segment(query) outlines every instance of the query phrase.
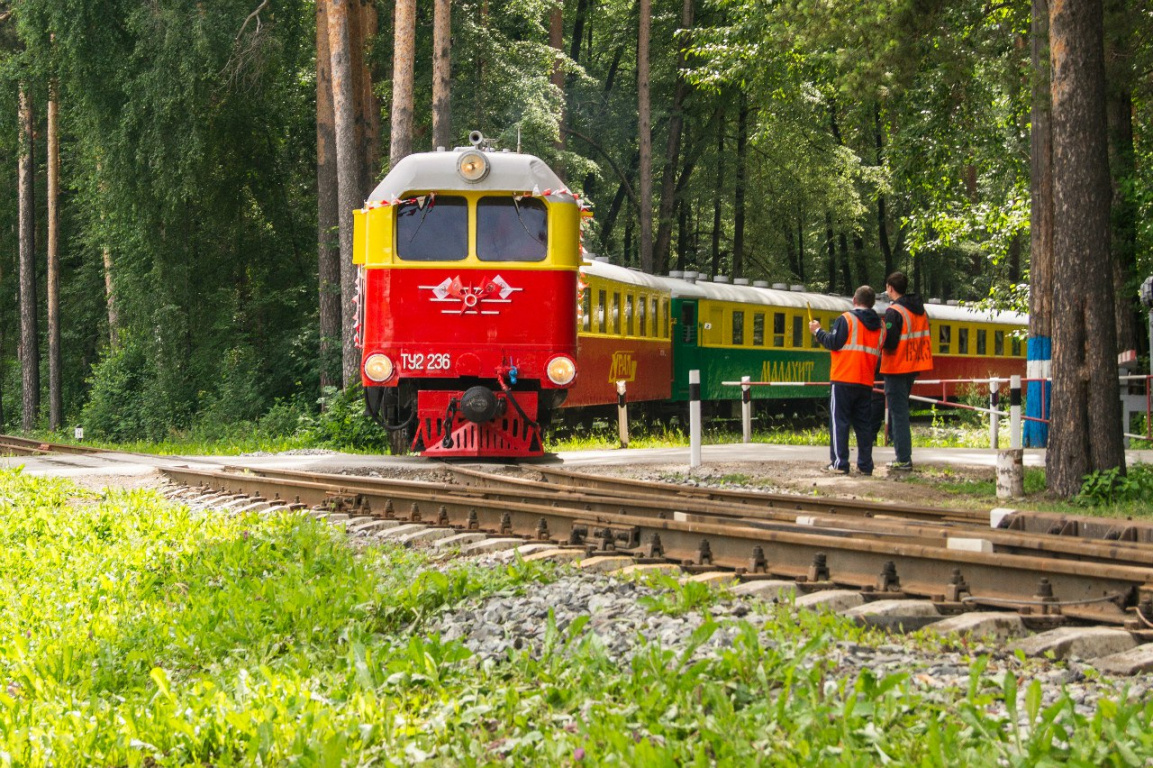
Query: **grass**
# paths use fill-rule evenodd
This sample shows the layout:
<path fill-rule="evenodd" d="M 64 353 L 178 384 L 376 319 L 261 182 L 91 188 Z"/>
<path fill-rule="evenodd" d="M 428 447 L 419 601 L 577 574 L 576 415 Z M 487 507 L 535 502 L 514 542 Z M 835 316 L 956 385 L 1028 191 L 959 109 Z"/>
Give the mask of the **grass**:
<path fill-rule="evenodd" d="M 877 643 L 875 636 L 835 616 L 775 608 L 734 624 L 737 639 L 714 658 L 694 659 L 693 645 L 679 653 L 648 642 L 630 664 L 614 663 L 582 622 L 546 631 L 544 652 L 515 651 L 503 662 L 478 664 L 464 645 L 428 634 L 426 621 L 439 610 L 500 592 L 526 590 L 555 573 L 551 568 L 520 563 L 489 570 L 463 565 L 433 571 L 418 552 L 389 548 L 353 548 L 324 524 L 303 516 L 230 516 L 194 512 L 144 492 L 92 495 L 61 482 L 4 470 L 0 478 L 0 759 L 3 766 L 506 765 L 918 765 L 1074 763 L 1140 764 L 1153 758 L 1153 704 L 1111 699 L 1085 715 L 1066 694 L 1042 708 L 1039 686 L 1017 689 L 1017 675 L 986 676 L 987 657 L 973 656 L 967 685 L 929 690 L 910 673 L 837 675 L 838 642 Z M 706 611 L 692 641 L 700 644 L 720 627 L 706 613 L 714 594 L 680 586 L 650 607 L 664 612 Z"/>

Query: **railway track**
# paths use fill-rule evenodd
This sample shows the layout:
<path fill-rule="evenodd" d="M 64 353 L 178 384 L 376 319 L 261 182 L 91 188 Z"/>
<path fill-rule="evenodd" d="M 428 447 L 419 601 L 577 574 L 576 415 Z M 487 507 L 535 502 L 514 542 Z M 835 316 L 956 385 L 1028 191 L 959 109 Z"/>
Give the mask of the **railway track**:
<path fill-rule="evenodd" d="M 0 456 L 65 454 L 76 455 L 90 454 L 103 451 L 100 449 L 96 449 L 84 446 L 51 443 L 43 441 L 7 435 L 0 435 Z"/>
<path fill-rule="evenodd" d="M 938 512 L 934 521 L 927 511 L 895 506 L 819 502 L 824 514 L 784 507 L 784 499 L 741 498 L 739 494 L 627 483 L 597 484 L 587 476 L 533 468 L 549 477 L 547 483 L 459 468 L 450 469 L 454 482 L 407 481 L 228 468 L 221 472 L 169 467 L 161 471 L 174 482 L 244 507 L 261 498 L 349 515 L 360 524 L 376 521 L 441 529 L 441 533 L 474 532 L 548 544 L 585 556 L 624 556 L 639 564 L 675 564 L 690 572 L 724 570 L 745 581 L 789 578 L 804 592 L 842 588 L 857 589 L 870 600 L 912 598 L 931 600 L 942 615 L 982 608 L 1012 609 L 1043 626 L 1073 620 L 1120 626 L 1153 640 L 1144 619 L 1153 616 L 1153 547 L 1132 532 L 1129 539 L 1082 538 L 1089 525 L 1067 519 L 1061 528 L 1078 531 L 1078 536 L 1009 528 L 990 529 L 988 515 Z"/>

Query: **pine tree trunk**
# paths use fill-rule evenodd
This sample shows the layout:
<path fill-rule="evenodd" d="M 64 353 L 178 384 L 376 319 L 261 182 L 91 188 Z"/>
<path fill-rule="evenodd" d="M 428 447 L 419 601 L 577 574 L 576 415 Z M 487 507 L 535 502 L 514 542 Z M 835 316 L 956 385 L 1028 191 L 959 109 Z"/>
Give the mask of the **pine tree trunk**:
<path fill-rule="evenodd" d="M 685 52 L 691 42 L 690 32 L 694 14 L 693 0 L 683 0 L 682 7 L 681 29 L 684 36 L 677 40 L 677 78 L 671 115 L 669 121 L 665 167 L 663 172 L 660 204 L 658 216 L 658 230 L 654 248 L 654 262 L 657 273 L 662 274 L 668 269 L 674 211 L 677 200 L 677 175 L 684 121 L 684 105 L 690 90 L 689 85 L 684 76 Z"/>
<path fill-rule="evenodd" d="M 19 223 L 19 300 L 21 333 L 20 342 L 20 358 L 22 369 L 22 428 L 27 433 L 35 428 L 40 402 L 37 291 L 35 255 L 34 138 L 34 114 L 30 94 L 26 85 L 21 84 L 19 91 L 19 161 L 18 165 Z"/>
<path fill-rule="evenodd" d="M 369 63 L 368 48 L 378 33 L 378 14 L 374 0 L 360 0 L 354 8 L 357 12 L 356 41 L 350 51 L 354 76 L 357 119 L 361 166 L 360 199 L 366 198 L 375 186 L 380 171 L 382 146 L 381 133 L 380 103 L 373 90 L 374 79 Z"/>
<path fill-rule="evenodd" d="M 108 323 L 110 348 L 114 350 L 118 348 L 119 319 L 118 308 L 114 290 L 113 267 L 112 253 L 110 247 L 104 246 L 102 250 L 102 258 L 107 316 Z"/>
<path fill-rule="evenodd" d="M 714 274 L 718 268 L 721 257 L 721 241 L 723 204 L 725 184 L 725 134 L 723 118 L 721 126 L 717 133 L 717 173 L 715 190 L 713 202 L 713 215 L 711 243 L 711 258 Z"/>
<path fill-rule="evenodd" d="M 1107 98 L 1107 115 L 1109 130 L 1109 158 L 1112 181 L 1112 243 L 1118 351 L 1147 349 L 1143 322 L 1138 323 L 1136 301 L 1140 280 L 1136 274 L 1139 212 L 1134 190 L 1138 189 L 1133 127 L 1134 55 L 1134 29 L 1139 21 L 1137 5 L 1124 0 L 1105 0 L 1105 43 Z"/>
<path fill-rule="evenodd" d="M 835 238 L 831 211 L 825 210 L 825 226 L 827 259 L 828 293 L 836 293 L 837 272 L 836 267 L 836 255 Z"/>
<path fill-rule="evenodd" d="M 391 115 L 391 136 L 390 165 L 394 165 L 412 152 L 413 116 L 413 89 L 415 46 L 416 0 L 397 0 L 395 7 L 394 51 L 393 72 L 393 99 Z"/>
<path fill-rule="evenodd" d="M 1033 16 L 1031 37 L 1033 81 L 1031 115 L 1031 182 L 1030 275 L 1030 336 L 1051 338 L 1053 308 L 1053 224 L 1052 121 L 1049 70 L 1049 46 L 1048 42 L 1049 12 L 1048 0 L 1033 0 Z"/>
<path fill-rule="evenodd" d="M 653 194 L 650 70 L 651 0 L 639 0 L 639 18 L 637 60 L 638 106 L 638 126 L 640 165 L 639 216 L 640 232 L 639 254 L 641 270 L 648 273 L 653 271 L 652 193 Z"/>
<path fill-rule="evenodd" d="M 357 150 L 356 113 L 351 65 L 349 28 L 350 0 L 331 0 L 328 9 L 328 27 L 335 128 L 338 186 L 338 210 L 341 284 L 342 380 L 345 388 L 355 382 L 359 371 L 359 358 L 355 344 L 356 306 L 354 300 L 356 288 L 356 273 L 352 263 L 353 211 L 360 203 L 361 165 Z"/>
<path fill-rule="evenodd" d="M 1086 280 L 1089 275 L 1112 275 L 1110 244 L 1110 183 L 1108 159 L 1103 42 L 1103 16 L 1101 0 L 1054 0 L 1050 6 L 1050 34 L 1054 216 L 1054 317 L 1061 320 L 1053 324 L 1053 402 L 1046 475 L 1051 491 L 1068 498 L 1079 492 L 1083 477 L 1093 471 L 1124 467 L 1116 360 L 1113 284 L 1111 280 Z"/>
<path fill-rule="evenodd" d="M 798 211 L 797 228 L 798 260 L 798 269 L 797 276 L 802 283 L 806 283 L 805 254 L 804 221 L 803 212 Z"/>
<path fill-rule="evenodd" d="M 321 387 L 338 387 L 342 384 L 341 311 L 341 266 L 339 244 L 339 215 L 336 141 L 328 25 L 328 6 L 331 0 L 317 0 L 316 29 L 317 92 L 316 96 L 317 162 L 318 270 L 320 351 L 319 370 Z"/>
<path fill-rule="evenodd" d="M 553 145 L 559 156 L 565 148 L 565 135 L 566 115 L 564 95 L 565 91 L 564 56 L 564 15 L 563 0 L 552 5 L 549 16 L 549 45 L 556 51 L 550 78 L 551 83 L 557 94 L 560 112 L 557 116 L 558 133 Z M 562 181 L 568 180 L 562 165 L 558 163 L 555 170 Z"/>
<path fill-rule="evenodd" d="M 449 149 L 453 148 L 451 110 L 451 22 L 452 0 L 434 0 L 433 82 L 432 87 L 432 118 L 433 148 L 442 147 Z"/>
<path fill-rule="evenodd" d="M 58 85 L 53 80 L 49 86 L 47 121 L 47 304 L 49 360 L 49 430 L 58 431 L 62 424 L 61 360 L 61 347 L 59 293 L 59 215 L 58 208 L 60 168 L 58 112 Z"/>
<path fill-rule="evenodd" d="M 884 275 L 886 279 L 894 270 L 894 263 L 893 254 L 888 235 L 887 224 L 886 198 L 884 194 L 878 194 L 876 199 L 877 205 L 878 240 L 884 262 Z M 884 134 L 880 103 L 875 103 L 874 108 L 874 131 L 876 154 L 876 162 L 879 168 L 884 166 Z"/>
<path fill-rule="evenodd" d="M 743 257 L 744 253 L 744 236 L 746 211 L 745 200 L 746 192 L 748 120 L 749 110 L 747 96 L 743 91 L 740 97 L 737 132 L 734 209 L 734 232 L 732 258 L 732 278 L 744 277 Z"/>

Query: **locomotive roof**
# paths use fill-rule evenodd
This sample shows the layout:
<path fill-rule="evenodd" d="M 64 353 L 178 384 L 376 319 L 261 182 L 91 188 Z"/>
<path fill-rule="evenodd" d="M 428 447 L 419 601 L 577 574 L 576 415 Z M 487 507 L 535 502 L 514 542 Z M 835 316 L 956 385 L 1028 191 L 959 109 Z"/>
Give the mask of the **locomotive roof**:
<path fill-rule="evenodd" d="M 465 182 L 457 172 L 457 164 L 460 154 L 474 148 L 469 147 L 446 151 L 416 153 L 401 159 L 369 195 L 368 202 L 377 201 L 391 202 L 413 191 L 465 191 L 540 192 L 567 190 L 563 181 L 540 159 L 532 155 L 502 151 L 485 151 L 484 155 L 490 163 L 490 171 L 484 179 L 476 183 Z"/>

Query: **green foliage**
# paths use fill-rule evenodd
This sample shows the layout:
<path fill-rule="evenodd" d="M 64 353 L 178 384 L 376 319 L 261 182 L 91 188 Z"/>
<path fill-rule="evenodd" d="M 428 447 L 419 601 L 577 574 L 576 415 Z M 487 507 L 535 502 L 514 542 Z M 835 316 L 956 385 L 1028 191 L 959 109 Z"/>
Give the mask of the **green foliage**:
<path fill-rule="evenodd" d="M 1107 696 L 1092 710 L 1063 692 L 1045 701 L 1023 662 L 1001 657 L 1002 673 L 991 675 L 988 656 L 973 656 L 968 680 L 958 686 L 923 686 L 914 670 L 847 675 L 837 666 L 846 644 L 869 645 L 893 640 L 836 615 L 768 605 L 751 621 L 722 622 L 704 617 L 681 649 L 639 638 L 635 656 L 623 664 L 607 655 L 587 615 L 561 630 L 552 616 L 542 618 L 542 647 L 511 652 L 506 661 L 478 663 L 464 644 L 429 634 L 427 620 L 443 608 L 474 609 L 488 597 L 529 590 L 552 569 L 521 563 L 495 569 L 429 563 L 412 549 L 349 546 L 344 535 L 305 515 L 235 516 L 193 511 L 145 492 L 88 495 L 63 482 L 0 471 L 0 667 L 7 683 L 0 693 L 0 756 L 12 765 L 353 765 L 386 764 L 839 765 L 1143 764 L 1153 757 L 1153 704 Z M 715 651 L 703 652 L 703 645 L 723 627 L 733 639 Z"/>
<path fill-rule="evenodd" d="M 166 435 L 171 419 L 163 404 L 162 393 L 158 392 L 156 371 L 138 338 L 126 335 L 118 347 L 102 358 L 94 369 L 90 383 L 91 393 L 80 417 L 81 424 L 91 436 L 119 442 L 144 439 L 159 440 Z"/>
<path fill-rule="evenodd" d="M 341 391 L 334 388 L 326 388 L 320 402 L 322 409 L 320 415 L 315 418 L 309 433 L 315 441 L 332 447 L 384 452 L 388 444 L 388 433 L 366 413 L 363 390 L 359 384 Z"/>
<path fill-rule="evenodd" d="M 1078 505 L 1094 507 L 1129 502 L 1145 502 L 1153 495 L 1153 465 L 1137 464 L 1125 470 L 1118 467 L 1107 470 L 1097 471 L 1085 476 L 1081 490 L 1074 500 Z"/>

